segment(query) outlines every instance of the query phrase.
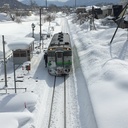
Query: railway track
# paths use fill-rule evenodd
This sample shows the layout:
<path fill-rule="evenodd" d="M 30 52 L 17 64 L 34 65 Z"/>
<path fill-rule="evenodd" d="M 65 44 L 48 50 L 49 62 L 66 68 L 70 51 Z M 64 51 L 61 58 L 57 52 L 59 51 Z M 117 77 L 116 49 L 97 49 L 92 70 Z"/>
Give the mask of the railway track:
<path fill-rule="evenodd" d="M 66 128 L 66 76 L 60 77 L 56 77 L 55 75 L 53 87 L 52 97 L 50 111 L 48 126 L 48 128 L 57 128 L 59 126 L 62 128 Z M 63 123 L 63 127 L 62 125 Z"/>

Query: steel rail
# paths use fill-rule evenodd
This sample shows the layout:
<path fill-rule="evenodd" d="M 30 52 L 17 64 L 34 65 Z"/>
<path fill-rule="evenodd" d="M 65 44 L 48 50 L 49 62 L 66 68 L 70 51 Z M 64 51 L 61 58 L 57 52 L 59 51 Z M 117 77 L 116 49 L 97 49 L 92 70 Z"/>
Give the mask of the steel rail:
<path fill-rule="evenodd" d="M 54 104 L 55 88 L 56 88 L 56 77 L 55 75 L 53 87 L 52 98 L 51 103 L 50 112 L 48 124 L 48 128 L 52 127 L 51 126 L 52 112 Z M 64 74 L 63 78 L 64 76 L 64 82 L 63 80 L 64 84 L 64 110 L 63 108 L 64 112 L 64 128 L 66 128 L 66 77 Z"/>
<path fill-rule="evenodd" d="M 64 128 L 66 128 L 66 76 L 64 74 Z"/>
<path fill-rule="evenodd" d="M 51 104 L 50 113 L 48 125 L 48 128 L 50 128 L 51 121 L 52 113 L 53 104 L 55 91 L 56 78 L 56 77 L 55 75 L 53 87 L 52 99 Z"/>

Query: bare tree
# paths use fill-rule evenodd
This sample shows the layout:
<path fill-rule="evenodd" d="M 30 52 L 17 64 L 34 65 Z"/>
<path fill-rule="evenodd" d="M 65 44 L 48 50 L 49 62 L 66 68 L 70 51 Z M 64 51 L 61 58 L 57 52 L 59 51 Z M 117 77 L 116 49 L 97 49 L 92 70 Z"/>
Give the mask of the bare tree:
<path fill-rule="evenodd" d="M 55 16 L 51 14 L 47 14 L 45 18 L 44 17 L 44 22 L 47 22 L 45 21 L 49 22 L 48 31 L 48 36 L 51 36 L 50 31 L 51 25 L 50 27 L 50 22 L 55 19 Z"/>
<path fill-rule="evenodd" d="M 128 0 L 120 0 L 120 1 L 122 5 L 126 5 L 128 2 Z"/>
<path fill-rule="evenodd" d="M 30 5 L 32 9 L 34 9 L 38 6 L 35 0 L 30 0 Z"/>

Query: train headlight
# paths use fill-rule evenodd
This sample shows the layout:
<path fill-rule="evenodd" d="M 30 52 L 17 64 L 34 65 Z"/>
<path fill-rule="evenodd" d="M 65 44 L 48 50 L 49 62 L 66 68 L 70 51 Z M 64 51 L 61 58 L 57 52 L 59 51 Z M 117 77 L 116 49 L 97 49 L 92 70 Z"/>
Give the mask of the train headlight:
<path fill-rule="evenodd" d="M 69 73 L 70 71 L 70 69 L 65 69 L 65 72 Z"/>

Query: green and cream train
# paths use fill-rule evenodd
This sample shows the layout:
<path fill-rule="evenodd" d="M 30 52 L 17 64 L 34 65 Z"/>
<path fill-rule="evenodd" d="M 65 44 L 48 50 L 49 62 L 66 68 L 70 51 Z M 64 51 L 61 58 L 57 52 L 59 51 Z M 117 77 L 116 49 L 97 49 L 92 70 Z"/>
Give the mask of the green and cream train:
<path fill-rule="evenodd" d="M 51 40 L 50 44 L 47 51 L 47 56 L 48 62 L 47 64 L 48 68 L 48 72 L 52 75 L 59 76 L 63 75 L 68 74 L 71 72 L 72 62 L 72 51 L 71 46 L 70 37 L 68 33 L 63 33 L 62 32 L 58 33 L 54 34 L 54 35 Z"/>

